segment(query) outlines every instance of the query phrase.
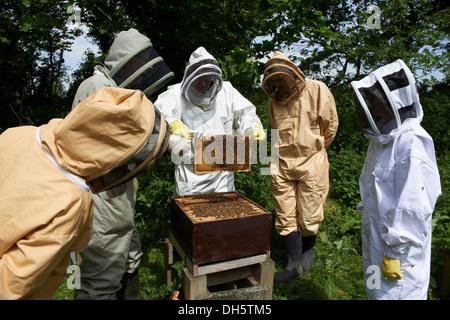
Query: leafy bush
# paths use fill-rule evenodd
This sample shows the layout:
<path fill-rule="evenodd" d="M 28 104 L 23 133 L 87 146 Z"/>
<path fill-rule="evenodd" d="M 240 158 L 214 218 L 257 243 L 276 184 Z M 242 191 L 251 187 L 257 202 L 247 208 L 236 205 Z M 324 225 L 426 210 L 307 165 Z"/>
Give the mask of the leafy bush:
<path fill-rule="evenodd" d="M 424 113 L 424 117 L 422 123 L 421 123 L 424 128 L 432 137 L 434 142 L 437 155 L 442 155 L 446 153 L 450 144 L 450 134 L 449 136 L 450 121 L 448 115 L 448 106 L 450 106 L 450 97 L 448 84 L 444 83 L 435 86 L 435 87 L 428 90 L 423 90 L 420 94 L 420 98 Z"/>
<path fill-rule="evenodd" d="M 143 247 L 154 248 L 159 240 L 163 239 L 168 236 L 170 205 L 170 198 L 173 194 L 174 190 L 174 166 L 171 160 L 170 154 L 165 154 L 157 163 L 146 172 L 138 177 L 138 186 L 136 208 L 136 225 L 138 229 Z"/>
<path fill-rule="evenodd" d="M 450 151 L 447 149 L 444 154 L 437 159 L 438 163 L 441 181 L 442 193 L 436 204 L 433 215 L 432 226 L 433 230 L 432 237 L 432 249 L 431 272 L 430 289 L 429 293 L 431 298 L 439 298 L 439 291 L 441 288 L 441 270 L 444 266 L 443 254 L 440 249 L 450 249 L 450 195 L 447 187 L 450 185 Z"/>

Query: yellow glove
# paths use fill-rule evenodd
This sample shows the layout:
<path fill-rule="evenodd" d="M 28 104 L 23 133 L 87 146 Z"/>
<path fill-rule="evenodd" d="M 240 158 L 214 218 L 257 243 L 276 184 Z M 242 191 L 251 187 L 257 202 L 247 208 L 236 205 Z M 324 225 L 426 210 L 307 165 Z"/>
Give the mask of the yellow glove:
<path fill-rule="evenodd" d="M 253 130 L 252 134 L 255 138 L 256 140 L 261 141 L 265 139 L 266 138 L 266 134 L 264 130 L 259 125 L 255 125 L 253 128 Z"/>
<path fill-rule="evenodd" d="M 400 268 L 400 260 L 398 259 L 394 259 L 387 256 L 385 256 L 382 263 L 382 271 L 384 276 L 388 279 L 393 281 L 402 279 L 402 276 Z"/>
<path fill-rule="evenodd" d="M 192 136 L 191 132 L 187 126 L 180 121 L 179 120 L 175 120 L 170 126 L 171 134 L 182 136 L 184 138 L 190 140 L 192 140 Z"/>

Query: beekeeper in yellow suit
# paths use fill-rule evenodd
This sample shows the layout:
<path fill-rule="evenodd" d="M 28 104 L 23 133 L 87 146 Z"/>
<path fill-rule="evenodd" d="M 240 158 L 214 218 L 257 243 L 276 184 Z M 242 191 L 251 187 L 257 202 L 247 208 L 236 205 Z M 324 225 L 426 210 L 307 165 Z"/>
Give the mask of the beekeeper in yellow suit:
<path fill-rule="evenodd" d="M 302 277 L 303 273 L 311 270 L 313 266 L 313 249 L 320 223 L 323 219 L 323 207 L 328 193 L 329 185 L 328 171 L 329 165 L 326 151 L 336 134 L 338 126 L 338 118 L 334 98 L 325 84 L 319 81 L 306 78 L 302 71 L 292 63 L 288 57 L 280 52 L 276 52 L 272 58 L 267 61 L 263 84 L 263 89 L 270 98 L 268 111 L 268 115 L 271 127 L 279 130 L 279 165 L 271 168 L 272 191 L 276 213 L 276 221 L 275 226 L 279 234 L 284 237 L 288 264 L 283 271 L 275 275 L 275 282 L 286 283 Z M 299 229 L 302 235 L 300 239 Z"/>
<path fill-rule="evenodd" d="M 128 181 L 150 166 L 166 148 L 170 135 L 164 119 L 155 111 L 151 102 L 140 91 L 115 88 L 104 88 L 86 99 L 63 119 L 55 119 L 39 127 L 27 126 L 8 129 L 0 137 L 0 299 L 51 299 L 58 288 L 63 282 L 68 265 L 70 252 L 83 249 L 89 241 L 91 235 L 93 212 L 93 200 L 89 191 L 97 193 Z M 155 135 L 156 124 L 161 126 Z"/>

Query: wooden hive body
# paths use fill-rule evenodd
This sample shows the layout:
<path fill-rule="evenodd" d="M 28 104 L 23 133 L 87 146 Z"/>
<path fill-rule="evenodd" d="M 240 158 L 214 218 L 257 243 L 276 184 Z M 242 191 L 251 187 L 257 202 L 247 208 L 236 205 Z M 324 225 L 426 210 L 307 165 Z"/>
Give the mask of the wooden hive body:
<path fill-rule="evenodd" d="M 269 252 L 272 222 L 272 214 L 266 210 L 237 192 L 227 192 L 190 196 L 172 197 L 172 206 L 170 224 L 172 233 L 180 244 L 183 250 L 194 265 L 203 264 Z M 218 212 L 218 217 L 207 217 L 201 209 L 202 206 L 208 206 L 220 210 L 220 205 L 226 213 L 226 218 L 223 213 Z M 226 200 L 223 202 L 212 202 L 215 196 Z M 247 212 L 236 212 L 242 210 Z"/>

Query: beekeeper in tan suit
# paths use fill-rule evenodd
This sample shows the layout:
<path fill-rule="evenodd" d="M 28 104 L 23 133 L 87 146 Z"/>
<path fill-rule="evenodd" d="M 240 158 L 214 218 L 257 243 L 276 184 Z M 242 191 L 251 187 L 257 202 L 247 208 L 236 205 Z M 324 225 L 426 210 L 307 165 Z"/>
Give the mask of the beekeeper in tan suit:
<path fill-rule="evenodd" d="M 0 137 L 0 299 L 51 299 L 58 288 L 63 282 L 68 265 L 70 252 L 83 249 L 89 241 L 91 234 L 93 210 L 93 200 L 89 191 L 96 192 L 102 191 L 131 179 L 151 165 L 159 153 L 164 152 L 170 134 L 162 117 L 156 113 L 151 102 L 140 91 L 115 88 L 104 88 L 86 99 L 63 119 L 54 119 L 38 128 L 30 126 L 7 129 Z M 157 122 L 161 123 L 160 135 L 152 134 Z"/>
<path fill-rule="evenodd" d="M 272 191 L 276 213 L 276 228 L 278 233 L 284 237 L 286 248 L 288 264 L 282 272 L 275 275 L 275 281 L 285 283 L 301 277 L 303 273 L 311 270 L 313 266 L 313 248 L 320 223 L 323 219 L 323 206 L 326 200 L 329 187 L 327 149 L 335 136 L 338 126 L 338 118 L 334 99 L 330 91 L 324 83 L 306 78 L 302 71 L 293 64 L 286 55 L 277 51 L 272 58 L 267 61 L 263 84 L 263 89 L 270 98 L 268 113 L 271 128 L 279 130 L 279 167 L 272 166 Z M 300 240 L 299 229 L 302 236 Z"/>

